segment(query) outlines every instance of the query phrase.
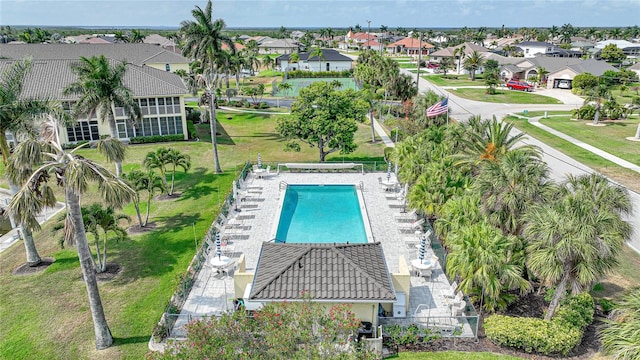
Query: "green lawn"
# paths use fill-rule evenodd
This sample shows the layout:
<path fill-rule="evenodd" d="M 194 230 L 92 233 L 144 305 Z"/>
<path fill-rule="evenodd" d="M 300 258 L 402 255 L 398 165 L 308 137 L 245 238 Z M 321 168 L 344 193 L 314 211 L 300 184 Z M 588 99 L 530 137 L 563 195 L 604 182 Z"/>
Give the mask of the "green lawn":
<path fill-rule="evenodd" d="M 475 81 L 471 81 L 470 76 L 468 75 L 461 75 L 453 74 L 449 72 L 446 78 L 442 75 L 434 75 L 426 76 L 423 78 L 434 84 L 440 86 L 449 86 L 453 87 L 458 86 L 484 86 L 484 81 L 481 75 L 477 75 Z"/>
<path fill-rule="evenodd" d="M 528 123 L 526 119 L 510 116 L 505 119 L 514 123 L 515 127 L 537 139 L 549 145 L 591 168 L 608 176 L 631 189 L 640 193 L 640 174 L 631 170 L 623 168 L 599 156 L 592 153 L 535 126 Z"/>
<path fill-rule="evenodd" d="M 523 116 L 525 116 L 531 118 L 540 116 L 544 116 L 546 112 L 548 116 L 549 115 L 565 115 L 569 116 L 571 115 L 571 111 L 564 111 L 558 110 L 554 111 L 553 110 L 549 111 L 528 111 L 526 115 L 522 112 L 516 114 Z"/>
<path fill-rule="evenodd" d="M 417 67 L 417 63 L 411 62 L 398 62 L 398 64 L 399 68 L 406 69 L 416 69 Z"/>
<path fill-rule="evenodd" d="M 588 144 L 596 147 L 628 161 L 636 165 L 640 165 L 640 143 L 629 141 L 624 138 L 631 137 L 635 135 L 640 119 L 636 118 L 631 119 L 606 122 L 608 126 L 600 127 L 587 126 L 588 121 L 579 121 L 573 120 L 569 117 L 552 117 L 547 119 L 540 119 L 541 123 L 561 132 L 569 135 Z"/>
<path fill-rule="evenodd" d="M 486 102 L 499 103 L 530 104 L 561 104 L 562 102 L 557 99 L 532 93 L 520 91 L 502 90 L 498 90 L 496 94 L 490 95 L 486 93 L 486 89 L 470 88 L 461 88 L 457 89 L 446 89 L 454 94 L 467 99 Z M 482 82 L 477 85 L 483 85 Z"/>
<path fill-rule="evenodd" d="M 52 221 L 45 224 L 42 231 L 35 234 L 38 251 L 42 257 L 52 257 L 57 260 L 44 272 L 26 276 L 13 276 L 12 271 L 25 261 L 23 244 L 19 243 L 0 254 L 0 359 L 142 359 L 148 350 L 147 342 L 166 305 L 176 288 L 178 277 L 185 272 L 196 251 L 196 242 L 202 238 L 230 191 L 239 166 L 249 159 L 254 161 L 259 151 L 266 163 L 281 161 L 317 161 L 317 151 L 304 145 L 300 153 L 283 152 L 283 140 L 274 132 L 276 117 L 234 114 L 228 120 L 225 113 L 219 112 L 220 132 L 219 153 L 224 174 L 212 173 L 212 150 L 209 142 L 180 142 L 130 146 L 124 168 L 125 172 L 139 167 L 146 153 L 162 146 L 174 148 L 191 156 L 192 167 L 188 174 L 178 173 L 176 177 L 176 191 L 183 193 L 178 199 L 152 202 L 151 220 L 156 226 L 153 231 L 133 236 L 127 240 L 109 244 L 107 261 L 122 264 L 123 270 L 114 280 L 99 284 L 105 313 L 115 340 L 114 346 L 99 352 L 94 349 L 94 334 L 85 290 L 75 249 L 60 250 L 57 239 L 62 233 L 52 234 Z M 345 159 L 381 160 L 383 156 L 383 144 L 370 145 L 370 127 L 361 124 L 357 134 L 359 149 Z M 102 161 L 94 149 L 79 151 L 82 156 Z M 90 204 L 96 193 L 83 196 L 83 204 Z M 130 204 L 122 211 L 135 218 L 133 208 Z M 343 159 L 339 154 L 331 154 L 328 159 Z"/>
<path fill-rule="evenodd" d="M 395 356 L 387 359 L 416 360 L 427 360 L 425 359 L 434 360 L 491 360 L 495 359 L 502 360 L 522 359 L 520 358 L 506 355 L 496 354 L 488 352 L 472 352 L 450 351 L 443 351 L 439 352 L 402 352 Z"/>

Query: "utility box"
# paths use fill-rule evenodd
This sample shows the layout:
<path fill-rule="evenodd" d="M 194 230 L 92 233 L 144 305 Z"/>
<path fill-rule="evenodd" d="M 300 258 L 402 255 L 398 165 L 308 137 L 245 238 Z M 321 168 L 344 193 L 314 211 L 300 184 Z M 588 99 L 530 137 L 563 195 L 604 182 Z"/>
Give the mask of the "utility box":
<path fill-rule="evenodd" d="M 396 292 L 396 300 L 393 304 L 393 317 L 396 318 L 402 318 L 406 317 L 406 294 L 403 292 Z"/>

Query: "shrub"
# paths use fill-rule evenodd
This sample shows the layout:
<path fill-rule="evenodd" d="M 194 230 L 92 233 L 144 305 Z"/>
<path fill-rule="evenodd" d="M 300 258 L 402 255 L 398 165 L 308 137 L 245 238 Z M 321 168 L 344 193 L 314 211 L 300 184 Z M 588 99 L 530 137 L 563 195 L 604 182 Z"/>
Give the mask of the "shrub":
<path fill-rule="evenodd" d="M 488 338 L 499 345 L 519 349 L 529 353 L 539 353 L 547 355 L 556 354 L 566 355 L 582 340 L 582 333 L 579 329 L 563 325 L 555 321 L 546 321 L 542 319 L 534 318 L 526 318 L 512 317 L 500 315 L 493 315 L 485 319 L 484 325 L 486 334 Z"/>
<path fill-rule="evenodd" d="M 353 70 L 349 70 L 335 71 L 324 71 L 320 72 L 297 70 L 293 70 L 286 73 L 287 78 L 350 78 L 353 74 Z"/>
<path fill-rule="evenodd" d="M 564 301 L 551 321 L 535 318 L 525 318 L 494 315 L 485 319 L 484 327 L 487 337 L 499 345 L 520 349 L 530 353 L 534 352 L 549 355 L 559 354 L 566 355 L 581 342 L 584 330 L 593 321 L 594 311 L 594 300 L 587 292 L 569 298 Z"/>
<path fill-rule="evenodd" d="M 130 143 L 133 144 L 156 143 L 159 142 L 167 142 L 182 141 L 184 140 L 184 136 L 180 134 L 176 135 L 158 135 L 154 136 L 132 137 L 130 139 Z"/>
<path fill-rule="evenodd" d="M 572 111 L 572 115 L 577 119 L 582 120 L 593 120 L 595 116 L 596 109 L 597 108 L 593 105 L 588 104 L 581 107 Z"/>
<path fill-rule="evenodd" d="M 187 128 L 189 139 L 195 139 L 199 136 L 197 136 L 197 131 L 195 125 L 196 124 L 192 121 L 187 121 Z"/>

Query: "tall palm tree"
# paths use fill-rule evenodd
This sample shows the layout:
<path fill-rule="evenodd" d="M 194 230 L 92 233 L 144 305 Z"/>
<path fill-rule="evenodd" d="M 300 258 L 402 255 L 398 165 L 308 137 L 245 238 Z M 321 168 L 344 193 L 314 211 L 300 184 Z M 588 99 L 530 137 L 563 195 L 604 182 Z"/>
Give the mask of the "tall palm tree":
<path fill-rule="evenodd" d="M 0 78 L 0 148 L 3 164 L 7 166 L 11 151 L 6 134 L 11 133 L 15 139 L 19 136 L 35 134 L 35 118 L 43 113 L 55 110 L 56 104 L 46 101 L 42 101 L 23 97 L 22 92 L 25 78 L 32 66 L 32 61 L 28 59 L 22 59 L 14 63 L 5 70 Z M 22 223 L 19 219 L 15 219 L 20 229 L 24 242 L 26 257 L 26 261 L 29 266 L 37 266 L 41 261 L 32 234 L 32 229 Z M 15 194 L 21 184 L 9 180 L 11 194 Z"/>
<path fill-rule="evenodd" d="M 30 139 L 17 146 L 7 170 L 8 174 L 18 183 L 25 183 L 10 202 L 8 209 L 11 215 L 29 223 L 30 227 L 36 229 L 40 227 L 34 216 L 43 210 L 44 206 L 54 200 L 53 191 L 48 183 L 49 179 L 55 178 L 56 183 L 64 189 L 67 212 L 65 235 L 75 241 L 84 281 L 86 286 L 94 327 L 96 346 L 98 350 L 107 348 L 114 342 L 107 323 L 100 297 L 92 255 L 88 244 L 82 216 L 80 198 L 90 186 L 90 182 L 97 183 L 101 198 L 107 207 L 118 208 L 131 201 L 135 193 L 126 183 L 97 163 L 76 154 L 78 148 L 68 151 L 63 148 L 58 133 L 58 121 L 50 117 L 44 123 L 40 141 Z"/>
<path fill-rule="evenodd" d="M 268 54 L 263 54 L 261 62 L 262 66 L 266 67 L 269 69 L 273 69 L 275 65 L 275 59 Z"/>
<path fill-rule="evenodd" d="M 77 75 L 77 80 L 66 87 L 63 92 L 66 95 L 75 95 L 79 96 L 75 104 L 74 111 L 75 116 L 89 118 L 94 114 L 102 121 L 107 122 L 109 126 L 111 142 L 118 142 L 118 134 L 115 117 L 115 107 L 122 107 L 132 120 L 136 121 L 142 118 L 138 104 L 134 99 L 130 89 L 124 83 L 124 78 L 126 71 L 126 62 L 121 62 L 114 65 L 103 55 L 96 57 L 81 57 L 78 63 L 72 65 L 72 72 Z M 122 162 L 124 158 L 124 151 L 122 155 L 107 159 L 116 163 L 116 175 L 120 176 L 122 172 Z M 119 144 L 114 147 L 119 149 Z"/>
<path fill-rule="evenodd" d="M 537 276 L 544 281 L 547 286 L 556 288 L 544 319 L 550 320 L 568 289 L 575 294 L 591 286 L 600 279 L 617 264 L 617 257 L 631 233 L 631 226 L 622 219 L 621 214 L 628 214 L 631 210 L 631 202 L 625 189 L 609 184 L 604 176 L 592 174 L 575 177 L 570 176 L 567 181 L 557 188 L 550 201 L 532 207 L 525 215 L 526 226 L 524 230 L 524 235 L 527 242 L 527 266 Z"/>
<path fill-rule="evenodd" d="M 460 74 L 461 68 L 461 62 L 465 55 L 466 46 L 465 45 L 461 45 L 461 46 L 455 49 L 454 48 L 453 55 L 454 57 L 458 56 L 458 64 L 457 73 Z"/>
<path fill-rule="evenodd" d="M 509 151 L 497 161 L 490 161 L 482 163 L 479 173 L 475 180 L 473 187 L 481 197 L 481 209 L 489 223 L 502 230 L 504 234 L 520 236 L 524 224 L 523 215 L 529 207 L 541 201 L 548 186 L 548 166 L 540 160 L 540 156 L 538 152 L 523 151 L 517 148 Z"/>
<path fill-rule="evenodd" d="M 310 58 L 315 57 L 317 57 L 318 65 L 318 71 L 321 72 L 322 70 L 321 61 L 325 59 L 324 56 L 322 49 L 319 47 L 315 47 L 311 52 L 309 55 Z"/>
<path fill-rule="evenodd" d="M 216 95 L 219 63 L 218 60 L 219 55 L 222 51 L 222 45 L 226 44 L 232 52 L 235 52 L 235 45 L 232 39 L 222 32 L 226 25 L 223 19 L 214 20 L 212 16 L 212 2 L 209 0 L 204 10 L 197 5 L 192 11 L 192 15 L 195 20 L 188 20 L 182 21 L 180 31 L 183 35 L 185 39 L 185 44 L 183 48 L 183 55 L 190 58 L 197 59 L 201 61 L 206 70 L 201 78 L 204 82 L 207 89 L 207 99 L 210 109 L 210 121 L 215 173 L 222 173 L 219 161 L 217 145 Z"/>
<path fill-rule="evenodd" d="M 285 82 L 283 82 L 278 85 L 278 89 L 282 92 L 285 97 L 291 89 L 292 87 L 291 83 Z"/>
<path fill-rule="evenodd" d="M 177 167 L 181 168 L 185 173 L 189 170 L 191 166 L 191 162 L 189 154 L 184 154 L 177 150 L 172 148 L 168 151 L 167 155 L 168 163 L 171 167 L 171 184 L 170 189 L 168 195 L 173 195 L 174 186 L 175 182 L 175 173 Z"/>
<path fill-rule="evenodd" d="M 481 54 L 477 51 L 474 50 L 469 57 L 467 57 L 464 61 L 464 66 L 471 74 L 471 80 L 475 82 L 475 77 L 476 71 L 480 68 L 481 68 L 484 63 L 484 59 Z"/>

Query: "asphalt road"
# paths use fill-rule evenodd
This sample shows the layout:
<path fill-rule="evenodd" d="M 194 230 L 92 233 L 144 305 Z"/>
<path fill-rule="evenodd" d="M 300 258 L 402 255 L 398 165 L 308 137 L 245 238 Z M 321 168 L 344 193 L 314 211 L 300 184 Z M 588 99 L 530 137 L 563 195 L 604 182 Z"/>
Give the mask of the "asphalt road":
<path fill-rule="evenodd" d="M 533 111 L 538 110 L 571 110 L 581 105 L 569 97 L 559 97 L 560 99 L 570 103 L 551 105 L 547 104 L 533 105 L 488 103 L 470 100 L 459 97 L 421 78 L 418 85 L 421 93 L 430 90 L 449 98 L 450 116 L 460 121 L 464 121 L 473 115 L 481 114 L 483 118 L 491 118 L 494 114 L 499 120 L 509 113 L 516 113 L 525 110 Z M 581 175 L 595 172 L 594 170 L 532 137 L 529 135 L 525 143 L 535 145 L 543 150 L 543 160 L 548 164 L 550 171 L 550 177 L 556 181 L 564 181 L 568 174 Z M 636 252 L 640 253 L 640 194 L 629 190 L 630 197 L 633 205 L 633 213 L 625 219 L 633 226 L 633 233 L 628 243 Z M 416 80 L 416 74 L 403 70 L 403 72 L 410 75 Z"/>

